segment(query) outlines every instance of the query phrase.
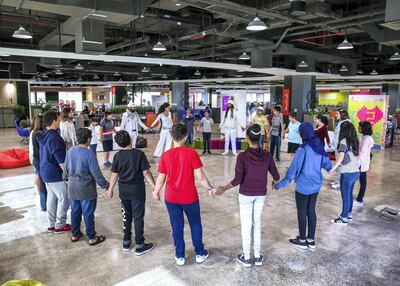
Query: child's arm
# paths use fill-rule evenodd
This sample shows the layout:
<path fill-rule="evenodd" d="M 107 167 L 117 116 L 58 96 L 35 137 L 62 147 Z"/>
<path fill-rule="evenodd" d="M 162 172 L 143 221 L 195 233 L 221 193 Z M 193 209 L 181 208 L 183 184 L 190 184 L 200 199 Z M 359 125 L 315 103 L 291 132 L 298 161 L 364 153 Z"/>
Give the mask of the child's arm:
<path fill-rule="evenodd" d="M 194 173 L 196 177 L 205 188 L 207 188 L 208 192 L 210 196 L 210 197 L 214 197 L 213 196 L 215 192 L 214 188 L 210 183 L 207 177 L 204 173 L 202 168 L 199 168 L 194 170 Z"/>
<path fill-rule="evenodd" d="M 154 190 L 155 188 L 155 181 L 152 174 L 150 169 L 146 169 L 148 170 L 143 171 L 143 174 L 147 181 L 151 186 Z"/>
<path fill-rule="evenodd" d="M 163 187 L 165 183 L 166 179 L 166 174 L 159 173 L 159 174 L 156 181 L 155 188 L 152 194 L 153 194 L 153 198 L 157 200 L 160 200 L 160 194 L 161 190 Z"/>
<path fill-rule="evenodd" d="M 118 173 L 116 173 L 112 172 L 110 180 L 109 188 L 107 192 L 106 193 L 107 197 L 112 198 L 113 196 L 113 190 L 118 180 Z"/>
<path fill-rule="evenodd" d="M 274 185 L 277 190 L 283 188 L 287 186 L 295 179 L 302 167 L 303 163 L 305 159 L 305 149 L 303 148 L 298 148 L 296 152 L 295 156 L 287 171 L 285 178 L 281 180 L 278 184 Z"/>
<path fill-rule="evenodd" d="M 332 168 L 332 164 L 330 160 L 327 156 L 324 156 L 323 159 L 322 168 L 329 172 Z"/>
<path fill-rule="evenodd" d="M 330 173 L 332 173 L 340 166 L 344 159 L 345 155 L 345 153 L 343 152 L 339 152 L 339 154 L 337 155 L 339 155 L 337 160 L 335 164 L 329 172 Z"/>

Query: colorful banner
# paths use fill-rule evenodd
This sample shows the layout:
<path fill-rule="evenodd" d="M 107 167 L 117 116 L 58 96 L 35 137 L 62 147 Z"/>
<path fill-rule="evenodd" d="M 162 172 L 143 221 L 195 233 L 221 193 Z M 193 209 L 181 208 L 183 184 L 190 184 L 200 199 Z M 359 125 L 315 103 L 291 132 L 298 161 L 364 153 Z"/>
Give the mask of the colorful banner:
<path fill-rule="evenodd" d="M 285 88 L 283 92 L 282 103 L 282 111 L 284 116 L 288 116 L 290 111 L 290 89 L 286 88 Z"/>
<path fill-rule="evenodd" d="M 227 105 L 228 101 L 233 97 L 229 96 L 222 96 L 222 111 L 226 111 L 228 107 Z"/>
<path fill-rule="evenodd" d="M 388 96 L 376 95 L 350 95 L 349 100 L 349 108 L 348 108 L 350 117 L 355 126 L 358 132 L 359 122 L 364 121 L 368 121 L 372 124 L 373 128 L 373 137 L 376 145 L 379 145 L 381 150 L 383 150 L 385 146 L 385 141 L 387 125 L 388 100 Z"/>

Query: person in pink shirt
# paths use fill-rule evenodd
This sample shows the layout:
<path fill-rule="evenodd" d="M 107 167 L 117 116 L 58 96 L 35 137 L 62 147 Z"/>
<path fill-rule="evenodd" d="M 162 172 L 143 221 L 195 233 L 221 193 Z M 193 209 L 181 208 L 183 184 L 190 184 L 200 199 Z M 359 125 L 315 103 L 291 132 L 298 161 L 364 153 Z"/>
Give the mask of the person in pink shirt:
<path fill-rule="evenodd" d="M 360 165 L 360 176 L 359 180 L 360 184 L 360 189 L 357 198 L 353 202 L 354 207 L 362 207 L 364 204 L 363 199 L 366 191 L 367 183 L 367 173 L 370 167 L 370 163 L 372 156 L 371 151 L 375 144 L 372 136 L 373 132 L 371 123 L 367 121 L 359 122 L 359 132 L 363 135 L 360 144 L 360 152 L 358 160 Z"/>

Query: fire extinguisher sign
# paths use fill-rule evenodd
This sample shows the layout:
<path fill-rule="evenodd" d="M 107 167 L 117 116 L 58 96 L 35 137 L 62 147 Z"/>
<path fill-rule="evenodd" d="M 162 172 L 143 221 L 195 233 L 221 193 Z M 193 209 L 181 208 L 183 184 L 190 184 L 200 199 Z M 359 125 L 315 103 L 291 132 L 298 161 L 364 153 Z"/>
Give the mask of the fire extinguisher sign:
<path fill-rule="evenodd" d="M 288 116 L 290 111 L 290 89 L 286 88 L 285 88 L 283 92 L 282 103 L 282 108 L 283 114 L 284 116 Z"/>

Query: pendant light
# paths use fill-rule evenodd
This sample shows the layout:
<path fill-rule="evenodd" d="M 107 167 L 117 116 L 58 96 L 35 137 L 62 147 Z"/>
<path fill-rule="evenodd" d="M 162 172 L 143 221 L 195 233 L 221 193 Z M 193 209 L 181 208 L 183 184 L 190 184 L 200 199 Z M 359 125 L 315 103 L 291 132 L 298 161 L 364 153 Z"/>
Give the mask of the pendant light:
<path fill-rule="evenodd" d="M 348 38 L 345 38 L 342 43 L 339 44 L 337 48 L 337 49 L 341 50 L 345 50 L 352 49 L 354 48 L 352 44 L 346 39 Z"/>
<path fill-rule="evenodd" d="M 12 37 L 20 39 L 32 39 L 32 34 L 28 31 L 26 31 L 24 27 L 20 26 L 18 30 L 15 30 L 12 36 Z"/>
<path fill-rule="evenodd" d="M 247 30 L 252 31 L 262 31 L 267 29 L 267 27 L 265 23 L 256 16 L 248 25 L 246 28 Z"/>
<path fill-rule="evenodd" d="M 298 64 L 299 69 L 300 68 L 307 68 L 308 66 L 308 65 L 304 60 L 302 61 Z"/>
<path fill-rule="evenodd" d="M 150 69 L 146 66 L 142 68 L 144 69 L 141 70 L 141 72 L 146 73 L 150 72 Z"/>
<path fill-rule="evenodd" d="M 400 54 L 398 52 L 394 52 L 396 53 L 390 57 L 390 61 L 396 61 L 400 60 Z"/>
<path fill-rule="evenodd" d="M 201 76 L 201 72 L 199 70 L 195 70 L 197 71 L 193 74 L 196 76 Z"/>
<path fill-rule="evenodd" d="M 374 69 L 373 69 L 370 74 L 371 75 L 378 75 L 378 72 Z"/>
<path fill-rule="evenodd" d="M 165 74 L 163 74 L 162 77 L 164 79 L 168 79 L 168 76 Z"/>
<path fill-rule="evenodd" d="M 55 73 L 55 75 L 63 75 L 63 72 L 59 69 L 57 69 Z"/>
<path fill-rule="evenodd" d="M 100 78 L 96 73 L 93 77 L 93 80 L 99 80 Z"/>
<path fill-rule="evenodd" d="M 75 69 L 78 70 L 83 70 L 84 68 L 79 62 L 76 66 L 75 64 Z"/>
<path fill-rule="evenodd" d="M 117 70 L 114 74 L 115 78 L 116 77 L 120 76 L 119 72 Z"/>
<path fill-rule="evenodd" d="M 347 67 L 343 65 L 339 70 L 341 72 L 348 72 L 349 71 Z"/>
<path fill-rule="evenodd" d="M 250 56 L 245 52 L 243 52 L 243 54 L 239 56 L 239 58 L 237 59 L 242 60 L 250 60 Z"/>
<path fill-rule="evenodd" d="M 166 49 L 165 45 L 160 42 L 162 41 L 158 41 L 153 47 L 152 50 L 155 51 L 166 51 Z"/>

